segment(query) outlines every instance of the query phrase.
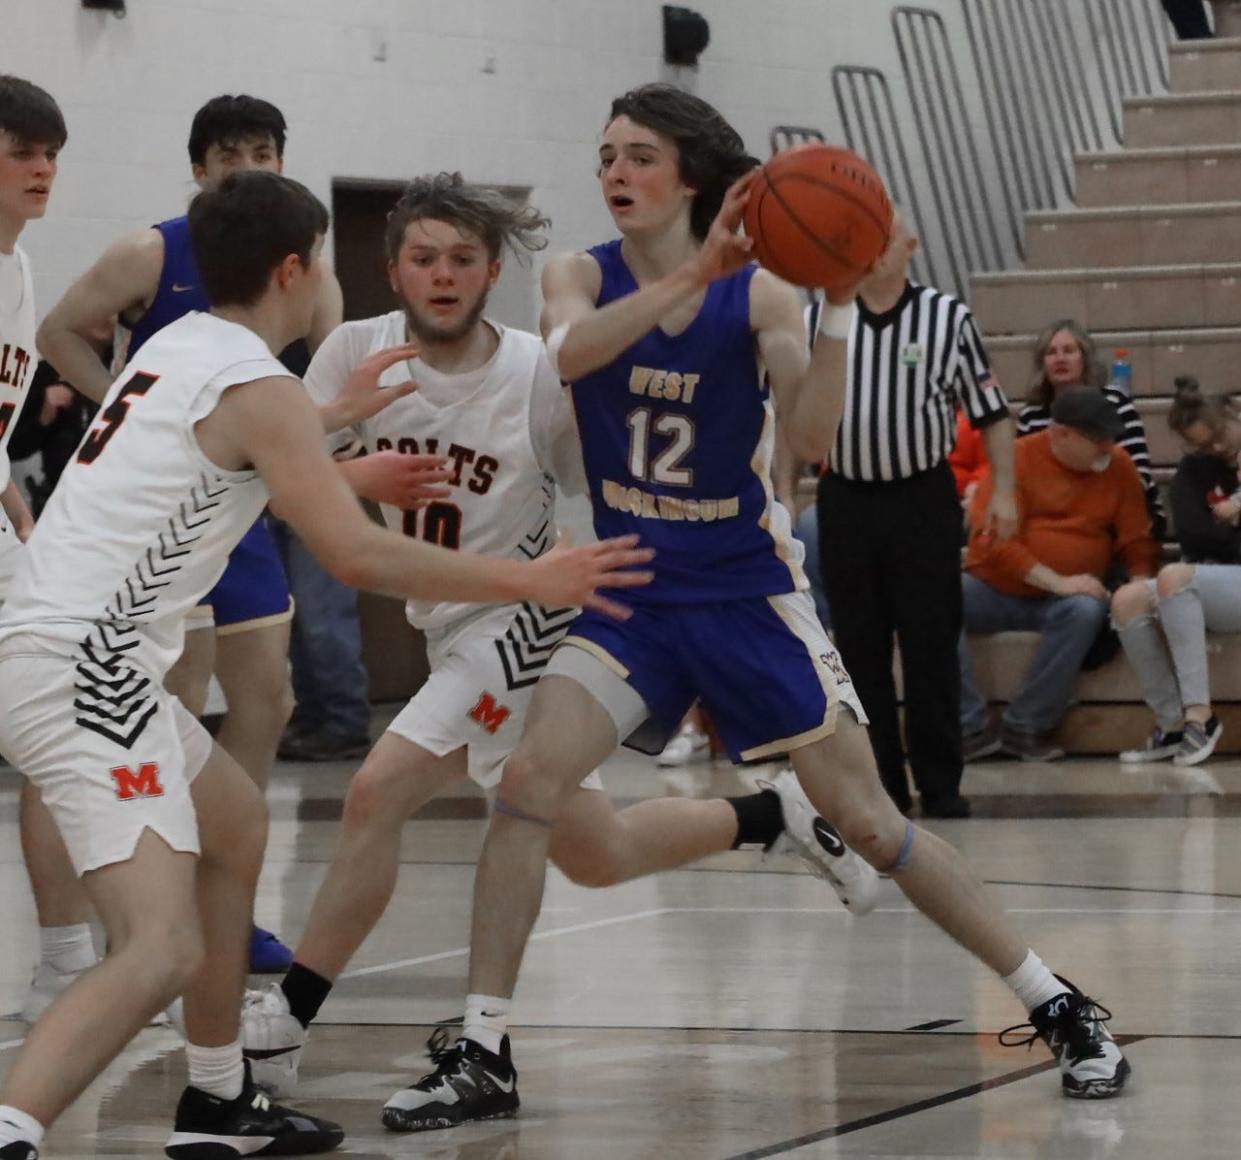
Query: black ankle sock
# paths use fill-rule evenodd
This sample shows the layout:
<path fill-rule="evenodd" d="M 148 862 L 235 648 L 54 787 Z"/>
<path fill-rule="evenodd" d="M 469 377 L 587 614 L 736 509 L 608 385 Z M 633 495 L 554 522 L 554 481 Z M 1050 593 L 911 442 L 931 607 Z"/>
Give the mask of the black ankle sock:
<path fill-rule="evenodd" d="M 784 824 L 779 795 L 773 790 L 765 790 L 751 795 L 726 799 L 737 815 L 738 831 L 731 848 L 735 849 L 743 845 L 756 844 L 767 847 L 774 843 L 784 829 Z"/>
<path fill-rule="evenodd" d="M 313 1021 L 331 990 L 333 983 L 295 961 L 281 983 L 281 988 L 289 1004 L 291 1014 L 306 1028 Z"/>

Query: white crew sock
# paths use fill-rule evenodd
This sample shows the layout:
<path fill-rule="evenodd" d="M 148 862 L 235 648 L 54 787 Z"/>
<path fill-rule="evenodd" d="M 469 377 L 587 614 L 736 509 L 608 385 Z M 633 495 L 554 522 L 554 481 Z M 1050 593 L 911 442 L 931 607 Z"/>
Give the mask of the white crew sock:
<path fill-rule="evenodd" d="M 244 1068 L 241 1044 L 240 1040 L 222 1047 L 203 1047 L 187 1043 L 186 1052 L 190 1085 L 225 1100 L 234 1100 L 241 1094 L 244 1082 Z"/>
<path fill-rule="evenodd" d="M 61 973 L 74 973 L 91 968 L 97 961 L 89 923 L 40 928 L 41 961 Z"/>
<path fill-rule="evenodd" d="M 511 999 L 487 995 L 469 994 L 467 998 L 463 1037 L 473 1041 L 495 1054 L 499 1054 L 502 1040 L 507 1030 Z"/>
<path fill-rule="evenodd" d="M 1035 953 L 1030 950 L 1018 969 L 1003 979 L 1029 1012 L 1059 995 L 1068 993 L 1069 988 L 1054 976 Z"/>
<path fill-rule="evenodd" d="M 45 1133 L 45 1127 L 28 1114 L 8 1105 L 1 1105 L 0 1110 L 0 1147 L 13 1143 L 26 1143 L 35 1148 L 39 1148 Z"/>

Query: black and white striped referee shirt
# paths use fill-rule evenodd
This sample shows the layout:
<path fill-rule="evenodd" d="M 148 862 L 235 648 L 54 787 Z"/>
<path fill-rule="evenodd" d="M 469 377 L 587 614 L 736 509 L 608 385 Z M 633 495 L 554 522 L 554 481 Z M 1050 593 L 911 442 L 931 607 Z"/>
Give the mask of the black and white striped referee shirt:
<path fill-rule="evenodd" d="M 908 283 L 900 299 L 887 313 L 874 314 L 858 299 L 858 314 L 849 339 L 849 378 L 846 403 L 836 443 L 828 458 L 829 469 L 846 479 L 871 482 L 904 479 L 930 470 L 945 460 L 955 445 L 957 404 L 963 406 L 972 424 L 978 428 L 1009 417 L 1007 397 L 992 373 L 972 315 L 965 303 L 936 289 Z M 811 308 L 810 334 L 817 332 L 819 302 Z"/>

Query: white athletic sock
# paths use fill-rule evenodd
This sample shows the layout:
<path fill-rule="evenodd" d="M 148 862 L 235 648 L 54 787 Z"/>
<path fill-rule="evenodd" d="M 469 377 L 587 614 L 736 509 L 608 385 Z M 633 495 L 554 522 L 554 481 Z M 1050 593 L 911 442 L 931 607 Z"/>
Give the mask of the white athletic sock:
<path fill-rule="evenodd" d="M 87 923 L 72 925 L 40 928 L 41 961 L 60 973 L 72 973 L 88 969 L 98 962 L 92 939 L 91 926 Z"/>
<path fill-rule="evenodd" d="M 221 1047 L 203 1047 L 187 1043 L 186 1052 L 190 1085 L 225 1100 L 235 1100 L 241 1093 L 244 1082 L 244 1068 L 241 1044 L 239 1040 L 229 1045 Z"/>
<path fill-rule="evenodd" d="M 496 1055 L 500 1052 L 502 1040 L 507 1030 L 511 999 L 470 993 L 467 997 L 463 1036 L 479 1044 Z"/>
<path fill-rule="evenodd" d="M 45 1133 L 45 1127 L 28 1114 L 8 1105 L 1 1105 L 0 1110 L 0 1148 L 11 1143 L 24 1142 L 35 1148 L 39 1148 Z"/>
<path fill-rule="evenodd" d="M 1018 969 L 1003 980 L 1013 991 L 1029 1012 L 1059 995 L 1068 993 L 1069 988 L 1054 976 L 1035 953 L 1030 950 Z"/>

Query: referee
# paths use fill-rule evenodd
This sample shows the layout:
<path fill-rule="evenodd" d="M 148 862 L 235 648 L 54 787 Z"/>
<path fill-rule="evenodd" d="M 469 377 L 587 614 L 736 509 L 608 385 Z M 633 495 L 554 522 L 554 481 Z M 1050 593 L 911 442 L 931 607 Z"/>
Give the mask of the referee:
<path fill-rule="evenodd" d="M 918 240 L 898 211 L 889 248 L 859 287 L 858 315 L 851 334 L 848 393 L 837 439 L 819 483 L 817 502 L 823 577 L 837 645 L 870 720 L 870 734 L 883 784 L 899 808 L 908 814 L 913 806 L 905 770 L 906 752 L 924 817 L 967 817 L 970 803 L 961 794 L 960 674 L 957 647 L 962 624 L 961 550 L 963 513 L 947 458 L 954 445 L 958 404 L 983 435 L 996 487 L 987 513 L 998 536 L 1011 537 L 1017 525 L 1013 486 L 1013 427 L 1004 393 L 992 375 L 970 310 L 953 296 L 909 282 L 906 271 Z M 905 740 L 902 744 L 893 671 L 893 635 L 899 644 L 904 685 Z"/>

